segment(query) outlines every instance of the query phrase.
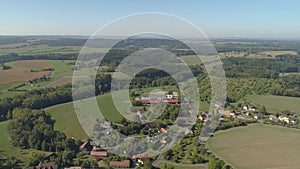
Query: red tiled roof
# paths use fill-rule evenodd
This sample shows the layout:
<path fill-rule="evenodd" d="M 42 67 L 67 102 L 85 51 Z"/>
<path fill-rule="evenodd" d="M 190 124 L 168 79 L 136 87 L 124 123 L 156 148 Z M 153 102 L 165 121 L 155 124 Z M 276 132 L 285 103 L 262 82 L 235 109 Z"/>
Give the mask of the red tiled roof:
<path fill-rule="evenodd" d="M 110 166 L 113 167 L 130 167 L 130 160 L 125 160 L 121 162 L 114 161 L 110 162 Z"/>
<path fill-rule="evenodd" d="M 179 103 L 178 99 L 171 99 L 167 101 L 170 103 Z"/>
<path fill-rule="evenodd" d="M 39 164 L 39 167 L 55 167 L 56 165 L 56 163 L 54 162 L 51 162 L 47 163 L 43 163 Z"/>
<path fill-rule="evenodd" d="M 146 124 L 150 127 L 156 127 L 158 125 L 154 122 L 149 122 Z"/>
<path fill-rule="evenodd" d="M 98 156 L 107 157 L 108 153 L 103 151 L 98 151 L 100 152 L 96 151 L 91 151 L 91 155 L 94 156 Z"/>
<path fill-rule="evenodd" d="M 85 146 L 90 142 L 88 141 L 84 142 L 80 147 L 81 149 L 85 148 Z"/>
<path fill-rule="evenodd" d="M 142 157 L 140 159 L 143 163 L 150 160 L 150 157 L 146 156 Z"/>
<path fill-rule="evenodd" d="M 167 129 L 166 128 L 162 128 L 159 130 L 163 133 L 167 133 Z"/>

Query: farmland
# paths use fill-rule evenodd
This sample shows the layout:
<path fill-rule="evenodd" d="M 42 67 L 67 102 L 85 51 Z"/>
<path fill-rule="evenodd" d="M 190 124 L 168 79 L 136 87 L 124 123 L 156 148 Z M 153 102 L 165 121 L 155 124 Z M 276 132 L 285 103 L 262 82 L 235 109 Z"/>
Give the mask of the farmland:
<path fill-rule="evenodd" d="M 300 114 L 299 109 L 300 111 L 300 98 L 290 97 L 281 96 L 265 95 L 254 95 L 246 98 L 246 100 L 247 100 L 254 105 L 264 105 L 267 109 L 269 111 L 273 113 L 278 113 L 285 110 L 289 110 L 294 112 Z"/>
<path fill-rule="evenodd" d="M 0 84 L 4 84 L 22 82 L 27 82 L 30 80 L 41 77 L 44 75 L 47 75 L 51 72 L 49 71 L 43 71 L 42 69 L 52 68 L 51 67 L 51 66 L 47 61 L 43 60 L 33 60 L 35 61 L 29 60 L 25 60 L 21 61 L 17 61 L 6 64 L 12 67 L 12 69 L 6 70 L 1 70 L 0 73 Z M 34 72 L 30 71 L 33 69 L 37 69 L 39 71 Z"/>
<path fill-rule="evenodd" d="M 71 82 L 70 76 L 72 75 L 74 62 L 73 60 L 22 60 L 18 61 L 11 62 L 4 64 L 12 67 L 12 69 L 6 70 L 0 70 L 0 97 L 10 97 L 18 94 L 25 93 L 21 90 L 29 90 L 36 89 L 40 87 L 50 87 L 62 85 Z M 51 80 L 40 82 L 33 86 L 27 84 L 28 81 L 33 79 L 42 77 L 44 75 L 49 75 Z M 17 87 L 19 91 L 8 91 L 8 89 L 21 85 L 21 84 L 25 83 L 25 85 L 21 87 Z M 55 70 L 51 72 L 49 71 L 42 71 L 48 68 L 55 68 Z"/>
<path fill-rule="evenodd" d="M 235 168 L 240 169 L 250 169 L 254 168 L 258 169 L 271 168 L 283 169 L 285 168 L 294 169 L 299 168 L 300 148 L 299 143 L 300 135 L 300 131 L 296 129 L 292 129 L 281 127 L 275 126 L 271 126 L 260 124 L 255 124 L 244 127 L 240 127 L 218 132 L 213 137 L 208 140 L 207 145 L 212 152 L 218 157 L 224 160 Z"/>

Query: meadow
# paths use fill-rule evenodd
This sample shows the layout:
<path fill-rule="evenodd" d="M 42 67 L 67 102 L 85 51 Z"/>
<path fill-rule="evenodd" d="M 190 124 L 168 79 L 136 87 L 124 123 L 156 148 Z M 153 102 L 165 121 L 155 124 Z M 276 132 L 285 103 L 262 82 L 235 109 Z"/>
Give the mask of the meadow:
<path fill-rule="evenodd" d="M 52 118 L 56 121 L 54 126 L 56 130 L 63 131 L 67 136 L 72 137 L 83 140 L 87 138 L 87 135 L 82 128 L 77 118 L 74 107 L 72 102 L 68 103 L 67 103 L 54 106 L 44 109 L 51 114 Z M 102 115 L 108 120 L 114 122 L 118 122 L 122 120 L 122 116 L 119 114 L 114 105 L 111 96 L 111 94 L 106 94 L 98 96 L 97 97 L 97 102 L 100 108 Z"/>
<path fill-rule="evenodd" d="M 274 113 L 280 113 L 281 111 L 288 110 L 294 112 L 299 115 L 300 115 L 300 98 L 292 97 L 281 96 L 267 95 L 253 95 L 248 97 L 245 99 L 251 103 L 251 104 L 256 105 L 264 105 L 269 112 Z"/>
<path fill-rule="evenodd" d="M 213 137 L 209 139 L 206 145 L 216 156 L 225 161 L 237 169 L 262 169 L 269 168 L 284 169 L 288 168 L 291 169 L 295 169 L 299 168 L 300 148 L 299 142 L 300 136 L 300 130 L 275 126 L 260 124 L 254 124 L 246 127 L 240 127 L 222 131 L 217 132 Z"/>
<path fill-rule="evenodd" d="M 49 71 L 44 71 L 41 69 L 43 69 L 51 68 L 51 66 L 47 61 L 43 60 L 37 60 L 31 61 L 33 60 L 24 60 L 20 61 L 17 61 L 8 63 L 5 65 L 11 66 L 11 69 L 7 70 L 0 70 L 0 84 L 5 84 L 23 82 L 27 82 L 30 80 L 41 77 L 44 75 L 47 75 L 51 72 Z M 35 72 L 33 72 L 31 71 L 34 70 L 39 70 Z"/>

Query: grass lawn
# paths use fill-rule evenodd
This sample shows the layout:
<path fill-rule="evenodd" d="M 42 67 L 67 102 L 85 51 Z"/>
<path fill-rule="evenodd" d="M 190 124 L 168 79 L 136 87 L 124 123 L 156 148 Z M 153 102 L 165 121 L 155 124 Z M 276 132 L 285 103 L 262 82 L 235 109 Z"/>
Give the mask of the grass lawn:
<path fill-rule="evenodd" d="M 67 103 L 54 106 L 47 108 L 45 110 L 51 114 L 53 119 L 55 119 L 55 129 L 58 130 L 62 131 L 67 135 L 70 137 L 73 137 L 77 139 L 86 139 L 87 137 L 86 133 L 83 130 L 77 118 L 72 102 L 68 103 Z M 97 101 L 101 111 L 103 115 L 107 120 L 115 122 L 119 122 L 122 118 L 122 117 L 115 108 L 110 94 L 106 94 L 98 96 L 97 97 Z"/>
<path fill-rule="evenodd" d="M 267 109 L 269 111 L 273 113 L 275 113 L 280 112 L 285 110 L 289 110 L 298 114 L 299 116 L 300 114 L 300 98 L 292 97 L 280 96 L 266 95 L 268 96 L 260 95 L 254 95 L 246 98 L 249 102 L 255 105 L 264 105 Z"/>
<path fill-rule="evenodd" d="M 208 140 L 207 145 L 210 150 L 218 157 L 224 160 L 235 168 L 240 169 L 264 169 L 268 168 L 285 169 L 287 168 L 292 169 L 298 169 L 300 164 L 300 147 L 299 143 L 300 137 L 300 130 L 275 126 L 259 124 L 253 124 L 246 127 L 240 127 L 222 131 L 217 132 L 213 137 Z"/>
<path fill-rule="evenodd" d="M 23 83 L 14 83 L 12 84 L 1 84 L 0 87 L 0 99 L 3 98 L 8 97 L 12 97 L 16 95 L 24 93 L 25 92 L 13 91 L 8 91 L 9 88 L 20 85 L 21 84 Z"/>
<path fill-rule="evenodd" d="M 3 121 L 5 122 L 0 122 L 0 153 L 5 155 L 8 156 L 12 155 L 16 157 L 20 160 L 22 161 L 21 165 L 28 165 L 29 161 L 29 153 L 32 151 L 43 154 L 44 155 L 48 155 L 51 153 L 42 151 L 30 149 L 22 149 L 18 147 L 14 147 L 11 143 L 11 139 L 8 134 L 7 129 L 7 128 L 9 121 Z"/>

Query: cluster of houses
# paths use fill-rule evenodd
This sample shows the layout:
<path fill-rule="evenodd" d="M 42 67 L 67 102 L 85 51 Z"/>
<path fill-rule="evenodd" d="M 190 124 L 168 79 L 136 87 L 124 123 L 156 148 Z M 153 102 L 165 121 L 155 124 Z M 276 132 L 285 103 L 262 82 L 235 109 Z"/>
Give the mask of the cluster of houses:
<path fill-rule="evenodd" d="M 79 147 L 81 151 L 85 151 L 89 152 L 89 154 L 95 161 L 100 161 L 98 163 L 98 166 L 101 167 L 105 167 L 105 166 L 101 160 L 100 162 L 101 158 L 104 158 L 109 156 L 109 155 L 107 151 L 101 151 L 97 150 L 97 147 L 92 145 L 90 141 L 86 141 Z M 141 157 L 137 157 L 135 154 L 132 158 L 132 160 L 114 161 L 110 161 L 109 166 L 109 167 L 114 168 L 129 168 L 135 166 L 139 165 L 137 164 L 142 164 L 142 166 L 145 162 L 150 161 L 150 157 L 146 156 L 148 155 Z M 83 168 L 78 166 L 64 167 L 59 167 L 55 162 L 51 162 L 43 163 L 42 162 L 38 164 L 40 165 L 28 167 L 25 169 L 83 169 Z M 49 158 L 48 160 L 45 161 L 49 161 Z"/>
<path fill-rule="evenodd" d="M 180 104 L 180 102 L 178 98 L 178 92 L 175 92 L 175 91 L 171 94 L 158 93 L 154 93 L 148 94 L 150 93 L 145 93 L 141 95 L 140 100 L 142 103 L 143 104 L 158 104 L 162 102 L 164 102 L 172 104 Z"/>
<path fill-rule="evenodd" d="M 297 123 L 296 119 L 293 115 L 293 113 L 288 110 L 286 110 L 282 112 L 281 113 L 278 117 L 273 115 L 270 115 L 269 118 L 270 121 L 277 122 L 279 121 L 284 122 L 288 124 L 295 124 Z"/>

